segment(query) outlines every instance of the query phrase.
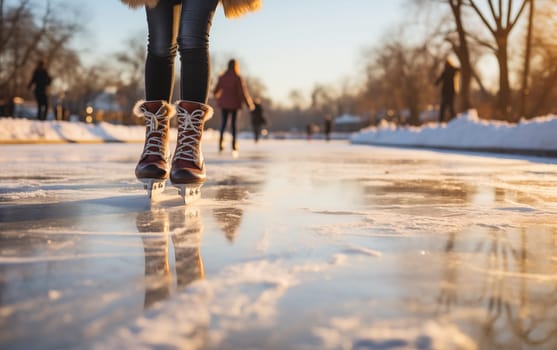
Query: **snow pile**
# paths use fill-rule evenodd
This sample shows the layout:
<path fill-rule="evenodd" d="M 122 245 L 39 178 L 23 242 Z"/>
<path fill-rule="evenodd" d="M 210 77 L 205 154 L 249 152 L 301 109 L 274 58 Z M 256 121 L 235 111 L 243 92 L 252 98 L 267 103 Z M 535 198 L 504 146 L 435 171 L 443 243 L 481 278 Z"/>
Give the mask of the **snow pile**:
<path fill-rule="evenodd" d="M 25 119 L 11 118 L 0 118 L 0 143 L 29 143 L 71 142 L 144 142 L 145 126 L 134 126 L 116 125 L 104 122 L 96 124 L 91 124 L 80 122 L 54 121 L 41 121 Z M 210 138 L 211 140 L 219 136 L 213 131 L 204 132 L 204 139 Z M 171 140 L 176 140 L 176 128 L 171 129 Z"/>
<path fill-rule="evenodd" d="M 145 131 L 144 126 L 131 126 L 113 125 L 108 123 L 102 122 L 98 124 L 90 124 L 79 122 L 55 121 L 41 121 L 25 119 L 7 118 L 2 118 L 0 121 L 0 142 L 8 143 L 13 142 L 103 142 L 107 141 L 112 142 L 139 142 L 143 140 Z"/>
<path fill-rule="evenodd" d="M 420 127 L 398 127 L 385 121 L 378 126 L 367 128 L 350 136 L 351 143 L 400 146 L 492 151 L 557 152 L 557 116 L 553 115 L 522 121 L 517 124 L 499 121 L 487 121 L 479 118 L 475 110 L 470 110 L 446 124 L 431 123 Z M 9 118 L 0 118 L 0 143 L 83 142 L 143 142 L 145 130 L 143 126 L 126 126 L 107 123 L 89 124 L 80 122 L 48 121 L 41 122 L 36 120 Z M 204 140 L 218 138 L 218 131 L 210 130 L 204 132 Z M 268 136 L 272 138 L 291 138 L 279 133 Z M 171 140 L 176 140 L 176 129 L 171 129 Z M 242 133 L 239 138 L 252 138 L 251 133 Z M 323 135 L 315 135 L 317 139 Z M 340 139 L 344 137 L 333 137 Z"/>
<path fill-rule="evenodd" d="M 527 120 L 522 120 L 517 124 L 499 121 L 488 121 L 480 119 L 474 109 L 460 115 L 449 123 L 439 125 L 435 123 L 429 124 L 419 127 L 410 127 L 398 128 L 394 125 L 384 122 L 377 127 L 372 127 L 364 129 L 358 133 L 352 135 L 350 139 L 352 143 L 401 146 L 480 150 L 503 151 L 523 150 L 528 151 L 557 151 L 557 116 L 553 115 Z"/>

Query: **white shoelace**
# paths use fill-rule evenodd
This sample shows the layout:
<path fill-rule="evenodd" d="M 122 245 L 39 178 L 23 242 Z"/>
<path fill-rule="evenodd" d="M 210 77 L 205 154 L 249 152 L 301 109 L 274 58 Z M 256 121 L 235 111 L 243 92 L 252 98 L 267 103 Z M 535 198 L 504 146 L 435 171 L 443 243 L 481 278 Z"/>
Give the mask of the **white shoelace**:
<path fill-rule="evenodd" d="M 178 144 L 173 158 L 193 162 L 200 165 L 203 161 L 201 152 L 199 136 L 202 131 L 201 129 L 203 124 L 204 111 L 200 109 L 195 110 L 191 114 L 185 109 L 178 105 L 176 106 L 179 129 Z M 189 130 L 191 133 L 187 134 Z"/>
<path fill-rule="evenodd" d="M 166 145 L 163 140 L 166 139 L 167 128 L 158 129 L 160 122 L 166 121 L 167 117 L 166 113 L 166 109 L 163 105 L 156 113 L 149 112 L 147 109 L 143 109 L 144 116 L 146 120 L 146 123 L 149 128 L 149 132 L 147 134 L 147 142 L 145 146 L 143 154 L 144 156 L 151 155 L 157 155 L 165 159 L 167 158 L 167 149 Z M 154 131 L 160 134 L 160 136 L 153 135 Z"/>

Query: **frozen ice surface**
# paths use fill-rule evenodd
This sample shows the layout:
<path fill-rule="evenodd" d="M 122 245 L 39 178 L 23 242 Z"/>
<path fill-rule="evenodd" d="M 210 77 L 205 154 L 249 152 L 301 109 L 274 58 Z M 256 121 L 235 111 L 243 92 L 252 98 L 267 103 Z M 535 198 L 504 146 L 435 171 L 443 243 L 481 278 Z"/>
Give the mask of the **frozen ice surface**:
<path fill-rule="evenodd" d="M 239 156 L 217 153 L 214 141 L 204 145 L 209 179 L 202 192 L 202 199 L 189 206 L 182 206 L 176 189 L 168 186 L 160 202 L 150 205 L 143 189 L 132 174 L 141 144 L 84 144 L 2 146 L 0 162 L 0 349 L 57 349 L 64 348 L 127 349 L 557 349 L 557 213 L 556 164 L 551 159 L 440 152 L 349 145 L 343 142 L 265 141 L 256 145 L 243 139 Z"/>

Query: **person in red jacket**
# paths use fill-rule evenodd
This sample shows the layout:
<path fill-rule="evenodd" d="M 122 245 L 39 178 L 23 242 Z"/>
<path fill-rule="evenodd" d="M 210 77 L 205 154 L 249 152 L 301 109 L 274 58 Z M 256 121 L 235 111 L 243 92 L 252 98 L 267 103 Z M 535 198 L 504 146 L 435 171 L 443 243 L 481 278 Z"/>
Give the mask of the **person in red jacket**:
<path fill-rule="evenodd" d="M 219 149 L 221 152 L 224 148 L 223 135 L 226 128 L 229 116 L 231 120 L 232 142 L 232 148 L 234 151 L 238 150 L 236 121 L 238 112 L 242 107 L 243 102 L 247 105 L 250 110 L 254 110 L 254 105 L 244 81 L 239 72 L 239 64 L 235 59 L 231 59 L 228 63 L 228 68 L 219 78 L 214 91 L 218 106 L 222 111 L 222 121 L 220 130 Z"/>

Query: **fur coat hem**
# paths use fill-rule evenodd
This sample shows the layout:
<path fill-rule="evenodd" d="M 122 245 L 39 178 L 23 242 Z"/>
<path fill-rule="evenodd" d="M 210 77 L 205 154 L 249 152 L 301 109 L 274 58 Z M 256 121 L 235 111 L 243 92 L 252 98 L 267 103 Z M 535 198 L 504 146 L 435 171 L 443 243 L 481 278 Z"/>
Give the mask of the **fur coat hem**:
<path fill-rule="evenodd" d="M 225 15 L 228 18 L 234 18 L 239 17 L 249 12 L 254 11 L 260 9 L 262 5 L 262 0 L 220 0 L 223 6 Z M 159 0 L 120 0 L 125 4 L 132 8 L 137 8 L 145 6 L 151 7 L 151 8 L 156 6 Z"/>

